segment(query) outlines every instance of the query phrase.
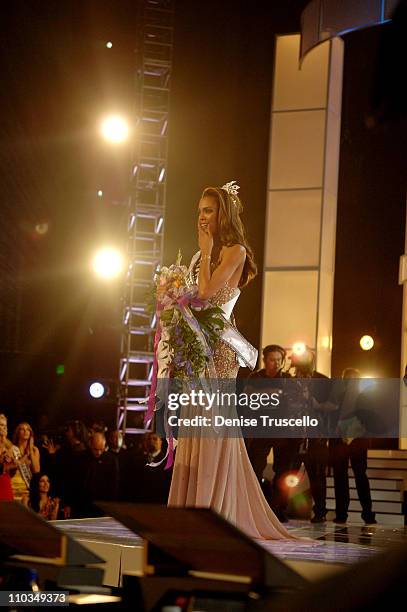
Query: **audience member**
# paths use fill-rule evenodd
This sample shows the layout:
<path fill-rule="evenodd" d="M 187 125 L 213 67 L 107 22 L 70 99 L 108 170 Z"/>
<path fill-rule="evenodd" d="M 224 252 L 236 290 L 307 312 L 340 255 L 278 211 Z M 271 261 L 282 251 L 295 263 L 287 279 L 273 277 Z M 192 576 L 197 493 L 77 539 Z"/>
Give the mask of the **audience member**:
<path fill-rule="evenodd" d="M 161 438 L 155 432 L 149 432 L 145 434 L 143 441 L 143 445 L 147 462 L 147 464 L 158 464 L 162 462 L 165 456 L 162 446 L 163 446 L 163 442 Z"/>
<path fill-rule="evenodd" d="M 107 433 L 107 442 L 109 451 L 113 453 L 118 456 L 124 451 L 126 450 L 126 446 L 124 442 L 122 433 L 116 429 L 109 429 Z"/>
<path fill-rule="evenodd" d="M 10 475 L 9 473 L 11 468 L 15 467 L 12 454 L 12 445 L 11 441 L 7 439 L 8 430 L 7 425 L 7 419 L 4 414 L 0 414 L 0 501 L 9 501 L 13 500 L 13 494 L 11 484 Z"/>
<path fill-rule="evenodd" d="M 119 468 L 117 458 L 111 453 L 107 452 L 105 436 L 103 432 L 96 432 L 91 435 L 89 442 L 89 449 L 83 452 L 80 459 L 80 471 L 76 476 L 78 484 L 72 504 L 72 516 L 76 518 L 100 516 L 104 513 L 93 503 L 97 501 L 105 501 L 116 500 L 118 495 L 119 479 Z"/>
<path fill-rule="evenodd" d="M 77 495 L 78 475 L 82 455 L 87 448 L 88 434 L 87 430 L 83 422 L 79 420 L 72 420 L 67 422 L 65 429 L 65 442 L 61 447 L 54 442 L 50 437 L 46 443 L 46 448 L 48 455 L 45 465 L 52 481 L 54 489 L 64 508 L 64 517 L 68 519 L 71 515 L 71 507 Z"/>
<path fill-rule="evenodd" d="M 12 453 L 16 469 L 10 473 L 14 499 L 24 503 L 28 503 L 30 481 L 33 473 L 38 473 L 40 470 L 40 454 L 38 449 L 34 444 L 34 435 L 31 426 L 26 422 L 22 422 L 17 426 L 13 435 L 13 440 Z"/>
<path fill-rule="evenodd" d="M 100 420 L 94 420 L 89 428 L 89 433 L 90 435 L 94 433 L 102 433 L 106 434 L 108 430 L 108 429 L 104 421 Z"/>
<path fill-rule="evenodd" d="M 129 474 L 129 478 L 127 478 L 129 454 L 123 439 L 122 432 L 116 429 L 110 429 L 107 433 L 108 452 L 117 458 L 119 469 L 119 480 L 118 499 L 125 500 L 128 498 L 127 493 L 129 487 L 131 487 L 131 474 Z"/>
<path fill-rule="evenodd" d="M 165 458 L 166 454 L 163 448 L 163 441 L 155 432 L 147 432 L 143 436 L 140 444 L 130 450 L 129 454 L 128 469 L 126 480 L 131 479 L 131 487 L 127 487 L 127 500 L 140 503 L 154 503 L 165 504 L 167 503 L 171 481 L 172 469 L 165 469 L 166 462 Z"/>
<path fill-rule="evenodd" d="M 30 484 L 30 489 L 29 506 L 42 517 L 47 520 L 55 520 L 58 518 L 59 504 L 60 499 L 51 496 L 51 485 L 49 477 L 44 473 L 39 472 L 33 475 Z"/>

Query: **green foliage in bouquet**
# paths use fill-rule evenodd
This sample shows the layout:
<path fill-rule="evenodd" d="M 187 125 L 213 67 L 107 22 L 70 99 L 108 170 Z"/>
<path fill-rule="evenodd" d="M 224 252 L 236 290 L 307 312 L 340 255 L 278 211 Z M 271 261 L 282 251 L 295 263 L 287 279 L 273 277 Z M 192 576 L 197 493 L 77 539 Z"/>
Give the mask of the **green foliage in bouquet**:
<path fill-rule="evenodd" d="M 174 308 L 166 310 L 161 313 L 161 323 L 167 329 L 168 335 L 165 345 L 172 354 L 169 376 L 178 379 L 186 379 L 198 377 L 203 373 L 209 359 L 196 333 L 191 327 L 178 309 Z M 209 307 L 201 310 L 190 308 L 191 312 L 197 321 L 212 353 L 216 343 L 219 339 L 219 335 L 224 326 L 224 321 L 218 316 L 224 313 L 220 307 Z"/>

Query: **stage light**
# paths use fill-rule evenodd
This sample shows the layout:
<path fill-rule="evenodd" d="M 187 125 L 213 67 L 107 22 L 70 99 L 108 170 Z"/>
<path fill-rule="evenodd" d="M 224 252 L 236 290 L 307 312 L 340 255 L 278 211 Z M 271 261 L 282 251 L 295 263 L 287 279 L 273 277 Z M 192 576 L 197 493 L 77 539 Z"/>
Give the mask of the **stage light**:
<path fill-rule="evenodd" d="M 367 351 L 372 349 L 374 345 L 374 341 L 372 337 L 369 335 L 365 335 L 360 338 L 360 342 L 359 343 L 362 349 L 362 350 Z"/>
<path fill-rule="evenodd" d="M 102 190 L 98 190 L 97 195 L 99 198 L 103 197 L 103 192 Z"/>
<path fill-rule="evenodd" d="M 120 275 L 124 267 L 124 260 L 122 254 L 117 249 L 111 248 L 103 248 L 95 254 L 93 261 L 93 269 L 96 274 L 102 278 L 107 279 L 111 279 Z"/>
<path fill-rule="evenodd" d="M 289 488 L 294 488 L 298 485 L 300 481 L 299 477 L 295 474 L 288 474 L 284 479 L 285 485 Z"/>
<path fill-rule="evenodd" d="M 35 230 L 38 235 L 44 235 L 48 232 L 49 228 L 49 227 L 48 223 L 40 223 L 35 226 Z"/>
<path fill-rule="evenodd" d="M 106 44 L 106 46 L 109 50 L 110 49 L 113 47 L 113 43 L 110 41 L 109 40 Z"/>
<path fill-rule="evenodd" d="M 102 397 L 105 393 L 105 388 L 103 384 L 99 382 L 93 382 L 89 387 L 89 393 L 94 399 L 98 399 Z"/>
<path fill-rule="evenodd" d="M 292 353 L 296 355 L 297 356 L 301 356 L 305 354 L 306 350 L 306 344 L 302 342 L 295 342 L 292 347 Z"/>
<path fill-rule="evenodd" d="M 129 126 L 127 122 L 124 118 L 117 115 L 112 115 L 103 119 L 101 126 L 101 133 L 104 138 L 109 142 L 116 144 L 122 143 L 128 139 L 129 133 Z"/>

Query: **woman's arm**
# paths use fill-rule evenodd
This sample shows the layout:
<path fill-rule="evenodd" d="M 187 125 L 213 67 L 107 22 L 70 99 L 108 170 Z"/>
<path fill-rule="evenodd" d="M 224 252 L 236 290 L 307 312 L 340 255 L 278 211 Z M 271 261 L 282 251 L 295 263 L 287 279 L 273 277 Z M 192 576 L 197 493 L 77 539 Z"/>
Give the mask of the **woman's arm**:
<path fill-rule="evenodd" d="M 34 445 L 30 452 L 31 468 L 32 473 L 36 473 L 40 472 L 40 454 L 38 448 Z"/>
<path fill-rule="evenodd" d="M 50 513 L 49 520 L 57 520 L 59 508 L 59 504 L 60 502 L 59 498 L 55 498 L 51 501 L 53 501 L 53 504 L 52 509 Z"/>
<path fill-rule="evenodd" d="M 198 296 L 202 299 L 208 299 L 214 295 L 233 275 L 237 268 L 243 264 L 245 259 L 246 253 L 245 248 L 241 245 L 237 244 L 230 247 L 223 247 L 222 260 L 211 276 L 210 267 L 210 251 L 205 251 L 201 254 L 201 258 L 198 282 Z"/>

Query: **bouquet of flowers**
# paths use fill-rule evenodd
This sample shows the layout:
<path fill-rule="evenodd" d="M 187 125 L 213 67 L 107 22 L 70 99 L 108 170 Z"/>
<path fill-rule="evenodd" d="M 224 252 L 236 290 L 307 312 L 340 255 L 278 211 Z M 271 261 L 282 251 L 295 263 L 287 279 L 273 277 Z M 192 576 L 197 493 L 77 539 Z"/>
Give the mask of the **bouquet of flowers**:
<path fill-rule="evenodd" d="M 175 263 L 168 267 L 162 267 L 155 277 L 155 294 L 157 319 L 162 331 L 162 344 L 167 354 L 167 375 L 173 378 L 186 379 L 200 377 L 211 360 L 214 347 L 224 326 L 221 316 L 223 312 L 221 308 L 212 305 L 207 301 L 197 298 L 197 286 L 193 284 L 189 276 L 188 268 L 181 264 L 181 257 L 180 252 Z"/>

